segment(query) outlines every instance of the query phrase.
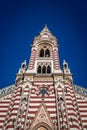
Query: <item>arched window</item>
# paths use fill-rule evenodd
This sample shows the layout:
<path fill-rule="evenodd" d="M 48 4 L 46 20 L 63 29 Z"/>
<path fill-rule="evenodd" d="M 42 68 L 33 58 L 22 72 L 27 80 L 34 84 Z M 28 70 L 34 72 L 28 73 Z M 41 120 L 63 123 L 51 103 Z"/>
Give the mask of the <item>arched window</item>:
<path fill-rule="evenodd" d="M 64 63 L 64 67 L 65 69 L 68 68 L 66 63 L 65 65 Z"/>
<path fill-rule="evenodd" d="M 40 57 L 44 57 L 44 50 L 42 48 L 40 51 Z"/>
<path fill-rule="evenodd" d="M 49 66 L 47 66 L 47 73 L 51 73 L 51 67 Z"/>
<path fill-rule="evenodd" d="M 45 53 L 45 57 L 50 57 L 50 53 L 49 49 L 46 49 Z"/>
<path fill-rule="evenodd" d="M 39 64 L 37 71 L 37 73 L 41 73 L 41 66 Z"/>
<path fill-rule="evenodd" d="M 37 129 L 38 130 L 49 130 L 43 126 L 42 126 Z"/>
<path fill-rule="evenodd" d="M 46 67 L 45 64 L 42 68 L 42 73 L 46 73 Z"/>

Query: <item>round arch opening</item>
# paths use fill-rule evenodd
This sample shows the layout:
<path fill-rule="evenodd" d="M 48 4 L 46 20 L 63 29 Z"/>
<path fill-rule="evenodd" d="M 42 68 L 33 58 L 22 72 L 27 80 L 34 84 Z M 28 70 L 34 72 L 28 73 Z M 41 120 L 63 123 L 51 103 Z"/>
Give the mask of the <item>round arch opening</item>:
<path fill-rule="evenodd" d="M 40 126 L 40 127 L 35 130 L 48 130 L 46 127 L 42 126 Z"/>
<path fill-rule="evenodd" d="M 33 129 L 34 130 L 54 130 L 47 124 L 42 122 L 42 123 L 37 124 Z"/>

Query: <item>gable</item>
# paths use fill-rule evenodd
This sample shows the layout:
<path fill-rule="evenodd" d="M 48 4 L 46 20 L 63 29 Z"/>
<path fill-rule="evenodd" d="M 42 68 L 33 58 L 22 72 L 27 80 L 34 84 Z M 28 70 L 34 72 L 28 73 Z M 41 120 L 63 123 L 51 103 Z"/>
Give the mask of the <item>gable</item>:
<path fill-rule="evenodd" d="M 48 130 L 54 130 L 54 127 L 51 121 L 50 116 L 46 109 L 46 107 L 43 102 L 42 103 L 39 108 L 37 113 L 32 124 L 31 125 L 30 130 L 34 129 L 32 130 L 34 130 L 39 127 L 41 126 L 45 126 Z"/>

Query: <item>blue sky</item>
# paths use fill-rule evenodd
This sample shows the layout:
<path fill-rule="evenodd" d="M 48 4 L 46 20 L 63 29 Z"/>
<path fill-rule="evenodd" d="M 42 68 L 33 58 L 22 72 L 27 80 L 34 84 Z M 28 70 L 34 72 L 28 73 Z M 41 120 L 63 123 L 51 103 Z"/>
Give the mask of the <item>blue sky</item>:
<path fill-rule="evenodd" d="M 62 69 L 62 62 L 64 58 L 68 63 L 70 68 L 73 75 L 74 83 L 84 87 L 85 88 L 87 88 L 87 35 L 87 5 L 86 0 L 80 1 L 82 0 L 28 0 L 1 0 L 0 3 L 0 88 L 1 88 L 14 84 L 16 74 L 21 65 L 21 61 L 22 62 L 26 59 L 28 64 L 29 60 L 31 47 L 30 46 L 34 37 L 42 30 L 45 24 L 47 24 L 52 33 L 57 37 L 59 45 L 59 55 L 61 67 Z"/>

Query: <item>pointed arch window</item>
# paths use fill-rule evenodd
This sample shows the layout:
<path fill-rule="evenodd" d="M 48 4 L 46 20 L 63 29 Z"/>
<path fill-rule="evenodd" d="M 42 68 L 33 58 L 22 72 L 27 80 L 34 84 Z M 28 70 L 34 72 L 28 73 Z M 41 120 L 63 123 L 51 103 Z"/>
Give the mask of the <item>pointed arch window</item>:
<path fill-rule="evenodd" d="M 51 73 L 51 67 L 49 66 L 47 66 L 47 73 Z"/>
<path fill-rule="evenodd" d="M 42 126 L 37 129 L 38 130 L 49 130 L 43 126 Z"/>
<path fill-rule="evenodd" d="M 44 57 L 44 50 L 42 48 L 40 51 L 40 57 Z"/>
<path fill-rule="evenodd" d="M 46 73 L 46 67 L 45 64 L 42 68 L 42 73 Z"/>
<path fill-rule="evenodd" d="M 45 53 L 45 57 L 50 57 L 50 53 L 49 49 L 46 49 Z"/>
<path fill-rule="evenodd" d="M 41 73 L 41 66 L 39 64 L 37 71 L 37 73 Z"/>
<path fill-rule="evenodd" d="M 65 69 L 68 68 L 66 63 L 65 65 L 64 63 L 64 67 Z"/>

